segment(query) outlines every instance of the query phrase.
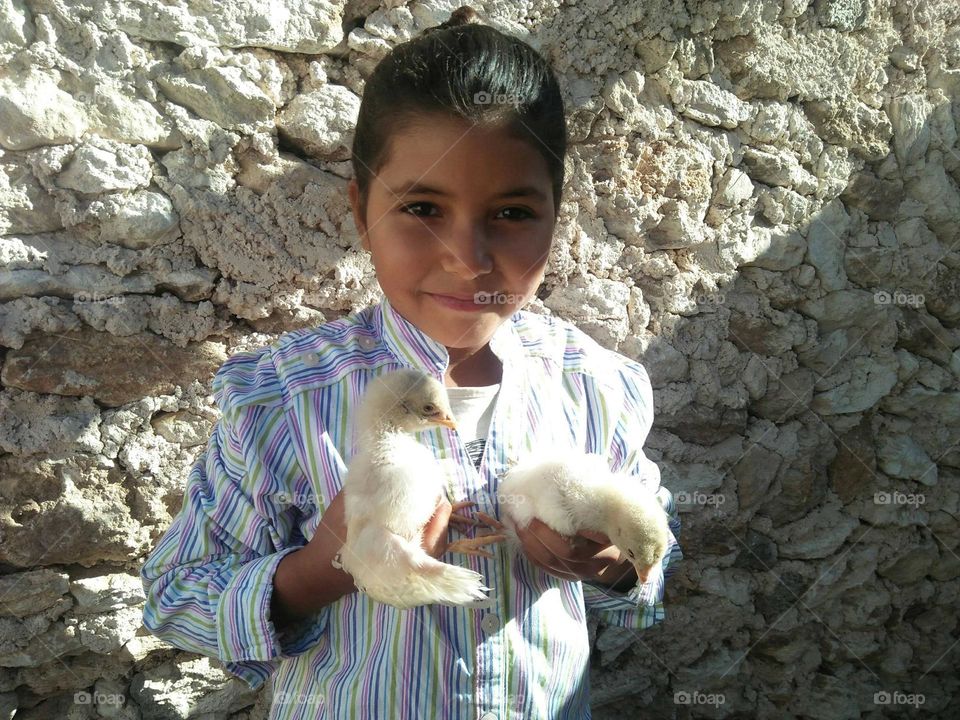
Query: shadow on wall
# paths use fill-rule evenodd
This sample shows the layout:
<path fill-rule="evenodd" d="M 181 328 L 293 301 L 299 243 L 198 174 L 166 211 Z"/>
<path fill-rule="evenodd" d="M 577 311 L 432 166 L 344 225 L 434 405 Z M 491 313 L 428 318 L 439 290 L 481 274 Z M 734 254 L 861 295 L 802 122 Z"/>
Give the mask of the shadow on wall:
<path fill-rule="evenodd" d="M 902 33 L 882 63 L 831 67 L 815 49 L 838 47 L 864 20 L 832 15 L 842 3 L 780 3 L 809 43 L 778 45 L 762 2 L 746 20 L 723 16 L 712 36 L 646 16 L 640 7 L 570 9 L 546 19 L 537 39 L 552 54 L 569 97 L 572 137 L 568 192 L 549 276 L 535 309 L 558 313 L 649 369 L 657 417 L 647 445 L 674 496 L 685 524 L 680 538 L 686 558 L 667 583 L 667 622 L 643 634 L 596 625 L 595 716 L 877 717 L 920 708 L 946 718 L 958 689 L 956 595 L 960 576 L 960 51 L 955 36 L 942 39 L 943 50 L 914 51 L 902 8 L 885 28 Z M 268 51 L 248 49 L 228 16 L 211 30 L 222 47 L 185 47 L 183 34 L 205 32 L 202 25 L 164 26 L 162 17 L 131 23 L 115 36 L 87 27 L 101 47 L 136 48 L 118 67 L 139 78 L 136 58 L 148 51 L 157 78 L 153 100 L 120 88 L 111 96 L 92 72 L 57 79 L 26 55 L 10 61 L 21 92 L 0 77 L 0 111 L 20 124 L 6 124 L 0 170 L 0 714 L 19 706 L 17 717 L 62 717 L 79 706 L 167 707 L 178 718 L 200 703 L 215 716 L 265 717 L 266 693 L 251 694 L 215 662 L 175 651 L 144 633 L 140 616 L 143 597 L 136 569 L 180 506 L 184 481 L 217 416 L 208 397 L 211 376 L 228 355 L 341 315 L 377 296 L 346 207 L 350 118 L 364 73 L 389 43 L 375 33 L 398 16 L 376 17 L 346 44 L 320 32 Z M 42 39 L 44 28 L 72 27 L 74 20 L 13 8 L 25 16 L 24 47 Z M 582 37 L 585 28 L 615 27 L 637 50 L 606 48 Z M 889 72 L 870 104 L 861 100 L 875 64 Z M 240 81 L 227 69 L 235 56 L 261 79 Z M 80 68 L 85 51 L 46 37 Z M 321 112 L 323 133 L 301 119 Z"/>
<path fill-rule="evenodd" d="M 628 683 L 639 681 L 634 665 L 612 662 L 621 652 L 635 651 L 648 671 L 670 676 L 669 687 L 643 679 L 647 692 L 634 697 L 638 709 L 668 718 L 674 705 L 703 705 L 702 713 L 758 712 L 797 717 L 846 717 L 923 707 L 947 717 L 957 683 L 940 681 L 957 667 L 956 619 L 949 598 L 960 574 L 957 480 L 960 476 L 960 192 L 960 158 L 955 127 L 960 74 L 953 70 L 934 77 L 936 104 L 920 93 L 885 100 L 888 143 L 833 160 L 850 170 L 832 193 L 817 192 L 823 206 L 809 217 L 810 198 L 795 191 L 799 181 L 818 182 L 803 163 L 773 147 L 743 149 L 741 164 L 718 178 L 705 222 L 719 226 L 744 207 L 754 217 L 744 232 L 697 246 L 680 234 L 667 251 L 688 280 L 686 297 L 678 299 L 678 275 L 636 278 L 643 297 L 653 308 L 649 331 L 621 346 L 647 366 L 655 388 L 656 420 L 648 443 L 680 508 L 685 559 L 667 592 L 668 624 L 648 641 L 619 628 L 608 628 L 597 641 L 603 663 L 618 668 L 594 683 L 594 702 L 607 704 L 595 718 L 622 716 Z M 821 137 L 830 137 L 826 103 L 808 103 L 803 109 Z M 718 283 L 698 278 L 733 258 L 738 270 Z M 756 703 L 744 698 L 744 688 L 759 689 Z M 834 674 L 839 665 L 850 670 L 841 682 Z M 656 312 L 666 303 L 674 303 L 673 315 Z"/>

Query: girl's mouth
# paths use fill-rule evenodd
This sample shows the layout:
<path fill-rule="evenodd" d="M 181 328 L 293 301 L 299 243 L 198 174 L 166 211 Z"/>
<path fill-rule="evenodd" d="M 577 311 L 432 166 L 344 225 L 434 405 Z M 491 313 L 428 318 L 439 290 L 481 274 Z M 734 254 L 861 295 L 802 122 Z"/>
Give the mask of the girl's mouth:
<path fill-rule="evenodd" d="M 431 293 L 427 293 L 433 300 L 447 308 L 457 310 L 469 312 L 476 312 L 489 311 L 491 308 L 491 303 L 486 301 L 487 295 L 483 293 L 478 293 L 472 296 L 454 296 Z"/>

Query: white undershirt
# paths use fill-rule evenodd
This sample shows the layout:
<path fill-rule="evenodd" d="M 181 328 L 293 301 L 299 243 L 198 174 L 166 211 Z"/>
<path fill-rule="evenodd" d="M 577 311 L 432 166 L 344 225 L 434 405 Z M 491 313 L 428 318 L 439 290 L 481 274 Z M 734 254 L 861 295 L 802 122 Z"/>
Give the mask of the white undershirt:
<path fill-rule="evenodd" d="M 451 408 L 457 426 L 457 430 L 465 444 L 477 440 L 485 440 L 488 434 L 496 397 L 499 391 L 500 384 L 476 387 L 446 387 Z"/>

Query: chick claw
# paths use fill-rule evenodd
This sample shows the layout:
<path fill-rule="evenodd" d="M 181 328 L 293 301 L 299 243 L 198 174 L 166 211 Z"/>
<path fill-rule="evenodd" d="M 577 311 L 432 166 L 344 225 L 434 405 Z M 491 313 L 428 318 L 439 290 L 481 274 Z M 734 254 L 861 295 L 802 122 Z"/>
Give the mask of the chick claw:
<path fill-rule="evenodd" d="M 476 502 L 472 501 L 463 501 L 452 504 L 451 509 L 451 514 L 448 522 L 459 525 L 476 526 L 481 523 L 475 518 L 454 514 L 459 510 L 472 505 L 476 505 Z"/>
<path fill-rule="evenodd" d="M 447 546 L 448 552 L 492 558 L 494 554 L 482 549 L 484 546 L 496 544 L 506 539 L 504 534 L 488 534 L 478 537 L 461 539 Z M 501 529 L 505 527 L 495 519 L 477 510 L 474 518 L 452 514 L 449 522 L 475 527 L 483 524 L 496 529 Z M 452 504 L 452 512 L 477 504 L 473 501 L 463 501 Z"/>
<path fill-rule="evenodd" d="M 488 526 L 497 530 L 505 530 L 506 526 L 495 518 L 481 511 L 476 511 L 475 515 L 481 521 Z"/>
<path fill-rule="evenodd" d="M 501 542 L 507 538 L 503 535 L 484 535 L 484 536 L 473 538 L 463 538 L 447 546 L 446 551 L 461 554 L 479 556 L 490 558 L 494 557 L 491 552 L 481 549 L 483 546 L 495 544 Z"/>

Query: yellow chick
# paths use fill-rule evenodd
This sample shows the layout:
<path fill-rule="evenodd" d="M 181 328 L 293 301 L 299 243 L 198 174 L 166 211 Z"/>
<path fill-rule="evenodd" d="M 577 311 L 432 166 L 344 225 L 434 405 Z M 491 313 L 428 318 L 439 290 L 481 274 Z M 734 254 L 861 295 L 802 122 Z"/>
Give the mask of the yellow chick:
<path fill-rule="evenodd" d="M 406 369 L 381 375 L 371 381 L 358 410 L 358 453 L 351 459 L 343 487 L 347 539 L 338 556 L 339 566 L 352 575 L 359 590 L 377 601 L 403 609 L 425 604 L 474 605 L 487 600 L 481 574 L 470 569 L 441 562 L 422 549 L 423 530 L 445 493 L 444 473 L 440 461 L 411 434 L 437 426 L 455 427 L 445 389 L 439 381 L 417 370 Z M 447 547 L 449 551 L 488 556 L 479 546 L 503 540 L 501 535 L 461 540 Z M 453 505 L 454 511 L 472 503 L 457 503 Z"/>
<path fill-rule="evenodd" d="M 607 460 L 601 455 L 584 453 L 566 449 L 558 449 L 528 458 L 512 466 L 505 474 L 499 486 L 500 507 L 507 524 L 506 530 L 515 532 L 516 528 L 524 529 L 536 517 L 557 533 L 571 537 L 581 530 L 601 532 L 632 562 L 641 581 L 646 582 L 652 569 L 658 566 L 667 552 L 669 539 L 668 517 L 653 491 L 633 478 L 611 472 Z M 490 523 L 490 518 L 478 512 L 478 517 Z"/>

